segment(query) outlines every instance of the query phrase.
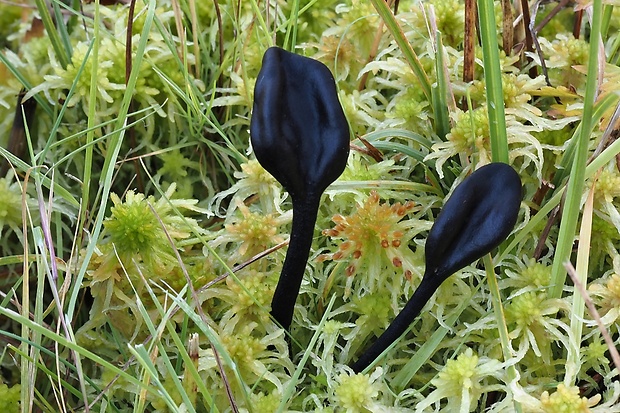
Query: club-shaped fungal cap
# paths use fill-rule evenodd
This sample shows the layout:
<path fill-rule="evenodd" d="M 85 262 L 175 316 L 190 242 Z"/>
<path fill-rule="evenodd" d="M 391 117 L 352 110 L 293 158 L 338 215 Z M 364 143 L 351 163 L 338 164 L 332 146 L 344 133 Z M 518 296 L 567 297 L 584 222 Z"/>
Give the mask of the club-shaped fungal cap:
<path fill-rule="evenodd" d="M 298 196 L 318 196 L 334 181 L 338 178 L 345 168 L 349 152 L 350 130 L 337 93 L 334 79 L 328 68 L 319 61 L 292 53 L 276 47 L 271 47 L 265 53 L 255 86 L 253 111 L 250 128 L 252 145 L 257 158 L 263 167 L 275 177 L 294 198 Z"/>
<path fill-rule="evenodd" d="M 367 368 L 379 355 L 404 333 L 442 283 L 455 272 L 493 250 L 510 234 L 517 220 L 521 199 L 521 180 L 512 167 L 502 163 L 493 163 L 482 167 L 473 173 L 457 186 L 437 217 L 428 235 L 425 246 L 426 268 L 422 281 L 405 306 L 386 330 L 373 344 L 351 367 L 356 372 L 360 372 Z"/>
<path fill-rule="evenodd" d="M 511 166 L 503 163 L 491 163 L 478 169 L 458 185 L 442 209 L 428 235 L 425 248 L 426 266 L 425 277 L 434 277 L 440 283 L 455 272 L 491 251 L 507 238 L 516 223 L 522 195 L 521 182 L 519 176 Z"/>

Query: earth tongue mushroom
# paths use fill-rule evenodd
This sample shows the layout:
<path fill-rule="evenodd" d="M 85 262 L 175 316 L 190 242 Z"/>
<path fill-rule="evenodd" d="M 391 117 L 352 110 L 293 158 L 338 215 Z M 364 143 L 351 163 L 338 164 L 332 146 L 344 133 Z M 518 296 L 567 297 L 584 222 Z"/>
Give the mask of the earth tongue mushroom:
<path fill-rule="evenodd" d="M 388 347 L 405 332 L 440 285 L 452 274 L 485 255 L 499 245 L 511 232 L 516 222 L 521 200 L 521 182 L 517 173 L 509 165 L 501 163 L 492 163 L 478 169 L 463 181 L 455 190 L 442 209 L 428 235 L 425 247 L 426 268 L 421 283 L 405 306 L 386 330 L 351 367 L 356 372 L 361 372 L 367 367 Z"/>
<path fill-rule="evenodd" d="M 337 94 L 334 78 L 328 68 L 318 61 L 295 54 L 276 47 L 271 47 L 265 53 L 255 87 L 253 109 L 250 128 L 252 146 L 257 159 L 264 168 L 277 179 L 291 196 L 293 209 L 293 222 L 288 250 L 272 301 L 271 314 L 284 329 L 289 330 L 297 297 L 309 254 L 321 195 L 328 186 L 339 177 L 345 168 L 349 152 L 350 130 Z"/>

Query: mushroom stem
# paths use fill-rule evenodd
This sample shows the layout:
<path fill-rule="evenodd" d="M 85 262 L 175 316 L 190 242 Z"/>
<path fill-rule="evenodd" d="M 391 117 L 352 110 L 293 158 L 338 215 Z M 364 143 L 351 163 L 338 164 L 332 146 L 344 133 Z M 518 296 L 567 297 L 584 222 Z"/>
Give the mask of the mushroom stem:
<path fill-rule="evenodd" d="M 293 217 L 291 233 L 288 249 L 282 269 L 281 274 L 272 299 L 271 314 L 277 323 L 288 332 L 292 321 L 294 308 L 305 270 L 314 234 L 314 228 L 317 217 L 320 197 L 312 196 L 303 196 L 298 199 L 293 198 Z"/>
<path fill-rule="evenodd" d="M 430 278 L 425 275 L 420 284 L 405 306 L 389 326 L 373 344 L 360 357 L 351 367 L 355 373 L 360 373 L 365 369 L 384 351 L 404 333 L 412 322 L 419 314 L 441 283 L 435 278 Z"/>

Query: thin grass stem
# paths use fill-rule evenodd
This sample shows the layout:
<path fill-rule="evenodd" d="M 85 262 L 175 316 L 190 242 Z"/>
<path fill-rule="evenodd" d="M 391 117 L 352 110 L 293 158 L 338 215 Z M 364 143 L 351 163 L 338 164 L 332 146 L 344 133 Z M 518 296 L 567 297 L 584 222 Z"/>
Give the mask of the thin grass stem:
<path fill-rule="evenodd" d="M 292 9 L 287 24 L 287 29 L 284 40 L 283 47 L 286 51 L 287 50 L 294 53 L 297 41 L 297 34 L 300 9 L 300 4 L 299 0 L 294 0 Z"/>
<path fill-rule="evenodd" d="M 281 401 L 275 413 L 279 413 L 283 412 L 296 390 L 296 386 L 303 371 L 303 369 L 316 345 L 324 326 L 331 314 L 331 310 L 335 302 L 336 295 L 333 295 L 329 302 L 321 320 L 304 352 L 302 357 L 295 370 L 289 383 L 284 390 Z"/>
<path fill-rule="evenodd" d="M 428 100 L 432 102 L 432 96 L 431 85 L 427 75 L 422 65 L 413 49 L 407 39 L 402 29 L 396 19 L 393 13 L 384 0 L 371 0 L 372 3 L 396 42 L 402 52 L 404 57 L 416 76 L 424 93 Z"/>
<path fill-rule="evenodd" d="M 52 1 L 50 2 L 54 12 L 54 17 L 58 32 L 59 32 L 59 37 L 62 44 L 64 50 L 70 62 L 73 53 L 71 42 L 68 31 L 67 25 L 65 21 L 64 17 L 61 12 L 58 1 Z"/>
<path fill-rule="evenodd" d="M 100 356 L 82 347 L 73 341 L 69 340 L 37 323 L 8 308 L 0 307 L 0 315 L 4 316 L 32 330 L 36 331 L 48 339 L 56 342 L 60 345 L 77 352 L 82 356 L 94 362 L 104 368 L 109 369 L 113 373 L 119 375 L 131 384 L 141 388 L 140 381 L 130 374 L 119 368 L 113 363 L 109 362 Z M 24 339 L 23 336 L 19 338 L 28 345 L 29 341 Z M 150 388 L 148 391 L 153 392 Z"/>
<path fill-rule="evenodd" d="M 502 261 L 508 253 L 514 250 L 523 239 L 533 233 L 536 226 L 542 223 L 543 220 L 547 219 L 548 214 L 560 203 L 566 189 L 566 185 L 561 185 L 555 191 L 553 195 L 530 220 L 513 238 L 505 250 L 501 251 L 499 258 L 494 259 L 498 262 Z M 585 169 L 585 179 L 592 177 L 598 170 L 611 161 L 615 159 L 620 152 L 620 140 L 616 140 L 611 144 L 589 163 Z M 593 122 L 597 122 L 599 117 L 594 116 Z M 616 98 L 609 99 L 611 105 Z"/>
<path fill-rule="evenodd" d="M 69 323 L 75 313 L 78 297 L 88 264 L 93 254 L 100 236 L 106 211 L 106 207 L 111 188 L 113 175 L 115 171 L 115 164 L 118 157 L 125 132 L 125 126 L 128 112 L 144 55 L 150 31 L 154 20 L 156 4 L 155 0 L 149 0 L 143 28 L 135 55 L 135 59 L 120 108 L 115 128 L 116 133 L 110 139 L 100 179 L 101 193 L 101 199 L 90 241 L 84 255 L 84 260 L 77 274 L 76 280 L 70 295 L 67 311 Z"/>
<path fill-rule="evenodd" d="M 494 2 L 491 0 L 479 0 L 478 4 L 480 28 L 480 35 L 483 53 L 484 75 L 486 86 L 486 94 L 489 123 L 490 142 L 492 158 L 493 162 L 501 162 L 508 163 L 509 159 L 503 94 L 501 70 L 499 56 L 499 47 L 497 39 L 497 31 L 495 25 L 495 19 Z"/>
<path fill-rule="evenodd" d="M 46 2 L 43 0 L 34 0 L 47 34 L 49 36 L 50 42 L 59 61 L 63 69 L 66 69 L 71 60 L 70 50 L 66 50 L 64 47 L 63 42 L 57 30 Z"/>
<path fill-rule="evenodd" d="M 567 188 L 566 199 L 563 210 L 558 238 L 552 266 L 551 283 L 549 294 L 549 298 L 559 298 L 562 294 L 567 274 L 564 264 L 569 259 L 575 235 L 576 226 L 580 211 L 581 200 L 585 183 L 586 162 L 588 158 L 588 145 L 593 126 L 592 116 L 599 77 L 599 50 L 602 15 L 602 0 L 593 0 L 592 23 L 590 34 L 590 39 L 586 86 L 580 135 L 576 137 L 576 149 Z"/>
<path fill-rule="evenodd" d="M 449 79 L 446 72 L 444 57 L 444 48 L 441 34 L 438 30 L 436 33 L 436 51 L 435 68 L 437 76 L 437 83 L 432 87 L 433 99 L 433 104 L 436 124 L 435 129 L 440 139 L 445 140 L 445 136 L 450 132 L 450 126 L 448 108 L 452 106 L 448 104 L 448 95 L 450 90 Z"/>
<path fill-rule="evenodd" d="M 519 376 L 514 364 L 510 363 L 514 356 L 512 347 L 510 342 L 503 304 L 491 255 L 487 254 L 483 258 L 487 279 L 496 320 L 497 321 L 498 329 L 504 362 L 507 366 L 507 374 L 509 382 L 516 382 Z M 523 410 L 519 401 L 513 399 L 514 410 L 519 413 Z"/>
<path fill-rule="evenodd" d="M 570 315 L 570 329 L 571 333 L 566 364 L 566 371 L 564 382 L 565 386 L 572 386 L 577 378 L 581 365 L 581 346 L 583 334 L 585 307 L 585 302 L 584 298 L 580 293 L 577 288 L 573 288 L 572 301 Z M 591 242 L 592 218 L 594 203 L 595 185 L 589 191 L 582 217 L 577 255 L 576 269 L 579 282 L 583 285 L 587 285 L 587 280 Z"/>

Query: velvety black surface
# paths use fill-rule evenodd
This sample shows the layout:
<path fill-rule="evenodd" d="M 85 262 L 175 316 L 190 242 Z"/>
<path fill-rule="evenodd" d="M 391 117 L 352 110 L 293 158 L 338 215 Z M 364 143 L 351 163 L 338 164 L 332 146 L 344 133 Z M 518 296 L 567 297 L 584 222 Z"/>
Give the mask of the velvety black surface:
<path fill-rule="evenodd" d="M 482 167 L 470 175 L 455 189 L 438 216 L 428 235 L 425 246 L 426 268 L 422 281 L 411 298 L 389 327 L 358 360 L 352 367 L 354 371 L 359 372 L 363 370 L 371 363 L 391 344 L 405 332 L 411 322 L 417 317 L 424 306 L 437 289 L 450 275 L 488 253 L 500 244 L 511 232 L 516 222 L 521 200 L 521 182 L 517 173 L 509 165 L 501 163 L 492 163 Z"/>
<path fill-rule="evenodd" d="M 340 176 L 346 165 L 349 152 L 350 130 L 338 97 L 333 76 L 325 65 L 315 60 L 297 55 L 273 46 L 266 51 L 256 83 L 252 116 L 250 128 L 252 147 L 260 164 L 276 178 L 291 195 L 293 203 L 293 223 L 289 247 L 272 303 L 272 314 L 277 322 L 287 330 L 290 326 L 295 302 L 303 276 L 312 240 L 320 196 L 327 187 Z"/>
<path fill-rule="evenodd" d="M 252 145 L 257 158 L 261 165 L 275 177 L 294 198 L 320 196 L 327 186 L 339 177 L 345 168 L 349 152 L 350 133 L 348 124 L 339 101 L 333 76 L 327 67 L 320 62 L 272 46 L 265 52 L 262 67 L 257 78 L 254 95 L 254 103 L 250 128 Z"/>

